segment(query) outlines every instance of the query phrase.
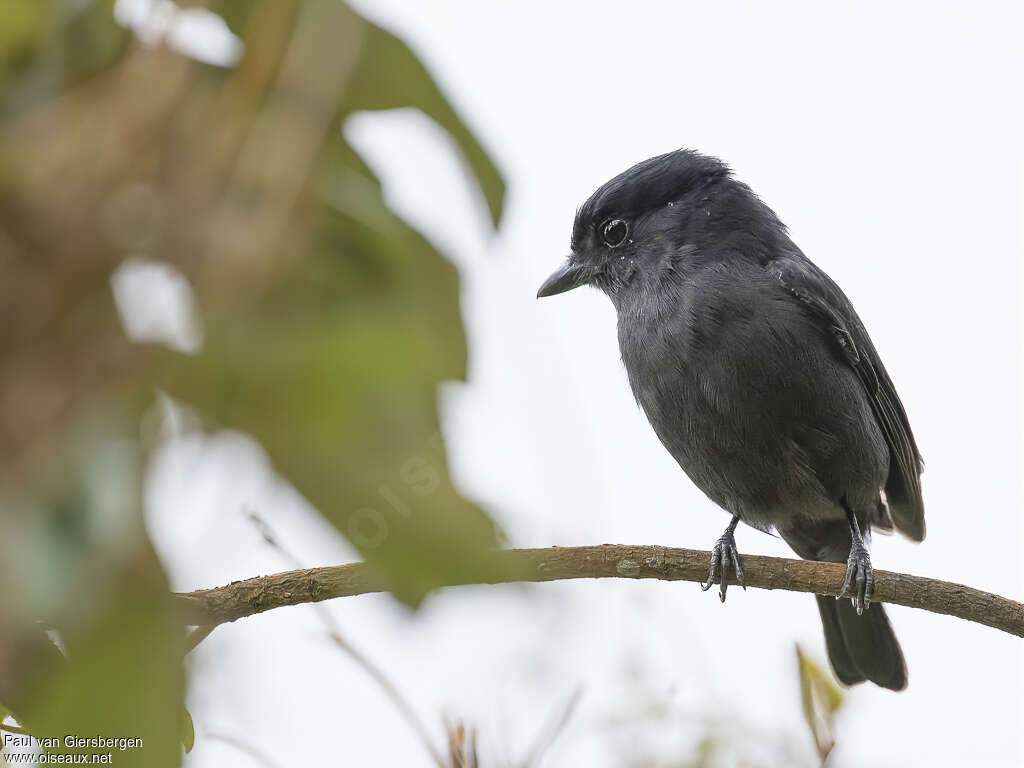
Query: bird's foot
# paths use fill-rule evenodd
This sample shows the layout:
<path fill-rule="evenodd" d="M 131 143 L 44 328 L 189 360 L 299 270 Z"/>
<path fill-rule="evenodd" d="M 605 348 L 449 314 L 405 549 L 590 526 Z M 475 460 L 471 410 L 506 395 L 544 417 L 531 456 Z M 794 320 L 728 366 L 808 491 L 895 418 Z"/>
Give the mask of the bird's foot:
<path fill-rule="evenodd" d="M 741 567 L 734 537 L 730 527 L 718 540 L 712 550 L 711 555 L 708 581 L 701 584 L 702 591 L 707 591 L 717 581 L 720 586 L 720 599 L 724 604 L 729 581 L 729 571 L 730 565 L 735 572 L 737 583 L 745 589 L 743 571 Z"/>
<path fill-rule="evenodd" d="M 867 548 L 861 543 L 855 542 L 850 550 L 845 577 L 841 590 L 837 598 L 850 597 L 859 615 L 869 607 L 874 590 L 874 581 L 873 570 Z"/>

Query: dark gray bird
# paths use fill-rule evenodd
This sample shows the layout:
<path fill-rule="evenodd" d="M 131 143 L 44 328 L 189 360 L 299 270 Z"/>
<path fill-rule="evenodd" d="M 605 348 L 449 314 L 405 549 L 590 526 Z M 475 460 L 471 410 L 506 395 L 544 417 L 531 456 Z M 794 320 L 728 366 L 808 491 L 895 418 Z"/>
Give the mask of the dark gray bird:
<path fill-rule="evenodd" d="M 776 215 L 718 159 L 682 150 L 645 160 L 601 186 L 576 213 L 568 260 L 541 287 L 537 296 L 551 296 L 589 283 L 606 292 L 617 310 L 619 346 L 633 393 L 663 444 L 698 488 L 733 517 L 713 551 L 706 591 L 717 579 L 724 602 L 731 567 L 742 585 L 742 570 L 733 535 L 739 520 L 766 532 L 775 531 L 803 558 L 848 563 L 842 594 L 852 602 L 817 596 L 830 660 L 838 679 L 849 686 L 867 680 L 897 691 L 906 686 L 904 657 L 881 605 L 870 603 L 874 584 L 867 546 L 872 528 L 891 531 L 894 527 L 916 542 L 924 539 L 925 529 L 920 480 L 922 462 L 900 399 L 857 313 L 840 288 L 799 250 Z"/>

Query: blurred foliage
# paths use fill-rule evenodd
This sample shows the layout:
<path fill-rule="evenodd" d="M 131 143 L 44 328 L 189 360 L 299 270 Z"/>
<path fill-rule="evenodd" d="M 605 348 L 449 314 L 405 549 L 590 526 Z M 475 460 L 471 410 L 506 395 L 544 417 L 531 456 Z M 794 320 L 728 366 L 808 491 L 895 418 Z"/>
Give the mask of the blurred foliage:
<path fill-rule="evenodd" d="M 798 644 L 796 650 L 801 690 L 801 700 L 804 717 L 813 738 L 815 747 L 821 766 L 825 766 L 828 757 L 835 744 L 834 729 L 834 715 L 843 702 L 843 694 L 831 673 L 804 653 Z"/>
<path fill-rule="evenodd" d="M 825 765 L 826 754 L 808 744 L 801 729 L 787 726 L 800 706 L 808 724 L 826 718 L 829 735 L 834 735 L 832 717 L 842 700 L 842 692 L 826 666 L 798 649 L 798 664 L 794 665 L 793 685 L 769 690 L 758 686 L 760 681 L 750 680 L 731 691 L 731 697 L 758 696 L 770 702 L 778 714 L 774 727 L 749 722 L 719 697 L 718 685 L 691 680 L 670 681 L 663 667 L 650 664 L 638 656 L 623 658 L 613 714 L 600 720 L 600 730 L 615 764 L 635 768 L 792 768 Z"/>
<path fill-rule="evenodd" d="M 0 697 L 34 733 L 143 736 L 146 749 L 114 751 L 115 764 L 157 766 L 179 764 L 182 734 L 190 742 L 190 718 L 182 723 L 181 628 L 168 607 L 166 582 L 141 526 L 139 425 L 157 390 L 198 409 L 209 427 L 238 429 L 258 438 L 279 470 L 388 578 L 397 596 L 414 605 L 434 586 L 475 566 L 499 538 L 490 519 L 456 492 L 449 478 L 437 410 L 438 383 L 464 377 L 466 354 L 455 269 L 427 240 L 385 207 L 379 182 L 344 139 L 340 126 L 356 110 L 415 106 L 437 121 L 456 141 L 497 225 L 505 192 L 501 175 L 406 44 L 334 0 L 223 0 L 207 3 L 244 42 L 244 55 L 234 67 L 218 68 L 193 61 L 155 38 L 143 44 L 115 22 L 113 1 L 9 0 L 0 31 L 0 442 Z M 111 274 L 130 256 L 170 264 L 190 281 L 205 339 L 194 356 L 127 339 L 111 294 Z M 58 653 L 41 628 L 59 628 L 68 656 Z"/>
<path fill-rule="evenodd" d="M 183 718 L 183 725 L 182 744 L 187 754 L 193 749 L 195 740 L 195 732 L 193 719 L 187 709 L 184 709 Z"/>
<path fill-rule="evenodd" d="M 179 758 L 183 688 L 181 662 L 183 647 L 182 624 L 172 610 L 167 584 L 155 555 L 146 540 L 139 511 L 140 462 L 136 442 L 108 429 L 117 420 L 108 415 L 95 415 L 90 425 L 71 435 L 54 460 L 57 466 L 36 487 L 35 495 L 4 500 L 4 609 L 0 619 L 0 692 L 20 724 L 36 736 L 95 735 L 141 738 L 146 747 L 144 755 L 140 750 L 116 752 L 116 765 L 172 765 Z M 90 755 L 109 750 L 57 744 L 46 751 Z M 56 626 L 66 657 L 42 628 Z"/>

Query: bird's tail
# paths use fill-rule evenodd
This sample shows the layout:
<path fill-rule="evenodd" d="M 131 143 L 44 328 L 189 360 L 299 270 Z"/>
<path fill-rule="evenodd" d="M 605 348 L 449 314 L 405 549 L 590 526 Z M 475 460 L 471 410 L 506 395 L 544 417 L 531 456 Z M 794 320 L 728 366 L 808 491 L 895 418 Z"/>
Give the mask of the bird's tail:
<path fill-rule="evenodd" d="M 881 604 L 874 603 L 860 616 L 849 600 L 823 596 L 816 596 L 823 625 L 827 649 L 832 667 L 839 680 L 847 686 L 868 680 L 882 687 L 898 691 L 907 686 L 907 670 L 901 649 Z"/>

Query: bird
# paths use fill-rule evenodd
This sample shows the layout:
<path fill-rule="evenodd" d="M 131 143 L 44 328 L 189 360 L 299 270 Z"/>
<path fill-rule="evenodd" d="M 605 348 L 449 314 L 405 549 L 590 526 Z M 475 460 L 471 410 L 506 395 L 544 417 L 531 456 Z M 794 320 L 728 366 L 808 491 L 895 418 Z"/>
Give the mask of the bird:
<path fill-rule="evenodd" d="M 917 543 L 926 536 L 921 481 L 923 462 L 899 396 L 861 319 L 840 287 L 799 249 L 778 216 L 720 159 L 689 149 L 680 149 L 642 161 L 600 186 L 575 213 L 568 258 L 540 287 L 537 297 L 547 297 L 589 284 L 608 296 L 616 312 L 619 349 L 632 393 L 662 443 L 694 484 L 732 518 L 712 549 L 705 591 L 717 582 L 724 603 L 731 569 L 740 585 L 744 575 L 734 536 L 739 522 L 782 538 L 801 558 L 847 564 L 839 597 L 816 596 L 832 670 L 844 686 L 868 681 L 894 691 L 907 687 L 907 672 L 903 653 L 881 604 L 872 601 L 875 583 L 869 551 L 871 531 L 898 531 Z"/>

